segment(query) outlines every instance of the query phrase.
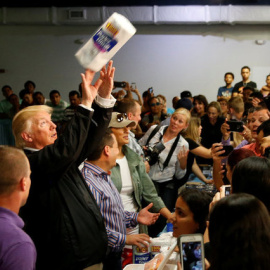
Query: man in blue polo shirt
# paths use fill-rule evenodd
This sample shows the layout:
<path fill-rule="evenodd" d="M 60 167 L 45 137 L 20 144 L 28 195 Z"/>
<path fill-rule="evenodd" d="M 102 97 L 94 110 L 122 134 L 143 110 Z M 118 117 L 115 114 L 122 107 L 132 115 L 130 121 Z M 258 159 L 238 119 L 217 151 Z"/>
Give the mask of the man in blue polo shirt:
<path fill-rule="evenodd" d="M 21 206 L 25 204 L 27 200 L 31 183 L 30 176 L 31 171 L 28 160 L 22 151 L 12 147 L 0 146 L 0 225 L 0 269 L 7 270 L 19 269 L 22 270 L 30 270 L 35 269 L 36 259 L 36 249 L 34 244 L 30 237 L 23 231 L 24 223 L 22 219 L 18 215 Z"/>

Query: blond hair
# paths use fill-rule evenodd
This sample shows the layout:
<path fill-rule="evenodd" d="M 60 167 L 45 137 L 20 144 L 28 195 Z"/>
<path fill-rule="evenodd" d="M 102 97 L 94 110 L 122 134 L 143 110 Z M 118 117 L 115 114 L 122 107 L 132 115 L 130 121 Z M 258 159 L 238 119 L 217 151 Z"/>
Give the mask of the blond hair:
<path fill-rule="evenodd" d="M 236 96 L 238 97 L 232 97 L 228 102 L 228 107 L 234 109 L 235 112 L 237 113 L 244 112 L 244 102 L 242 98 L 243 97 Z"/>
<path fill-rule="evenodd" d="M 12 124 L 12 128 L 13 134 L 15 138 L 15 143 L 18 148 L 22 148 L 25 146 L 25 142 L 21 136 L 22 132 L 29 132 L 31 131 L 32 119 L 37 113 L 42 112 L 46 112 L 51 115 L 53 109 L 51 107 L 44 105 L 37 105 L 33 106 L 29 106 L 23 109 L 16 114 L 13 119 Z"/>
<path fill-rule="evenodd" d="M 196 116 L 192 116 L 190 120 L 189 125 L 185 131 L 183 136 L 186 138 L 189 138 L 193 140 L 198 143 L 200 142 L 200 139 L 199 128 L 201 124 L 201 118 L 200 118 Z"/>
<path fill-rule="evenodd" d="M 186 120 L 187 124 L 189 124 L 191 116 L 190 111 L 184 108 L 178 108 L 180 109 L 176 109 L 172 115 L 172 116 L 176 114 L 181 114 L 185 116 L 186 116 Z"/>

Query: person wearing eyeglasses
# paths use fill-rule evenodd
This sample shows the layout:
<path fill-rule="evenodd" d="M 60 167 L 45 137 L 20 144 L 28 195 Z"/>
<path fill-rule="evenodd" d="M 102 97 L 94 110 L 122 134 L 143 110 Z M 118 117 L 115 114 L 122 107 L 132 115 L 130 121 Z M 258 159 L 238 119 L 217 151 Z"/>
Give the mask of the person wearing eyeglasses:
<path fill-rule="evenodd" d="M 156 97 L 151 97 L 148 102 L 150 108 L 150 112 L 146 113 L 143 117 L 140 124 L 141 127 L 143 132 L 146 132 L 150 127 L 154 125 L 158 125 L 164 120 L 167 118 L 167 115 L 162 112 L 162 108 L 160 105 L 159 99 Z"/>
<path fill-rule="evenodd" d="M 127 119 L 125 114 L 116 112 L 113 112 L 109 126 L 115 136 L 118 143 L 119 152 L 117 156 L 116 165 L 111 171 L 111 178 L 121 196 L 125 210 L 133 212 L 139 212 L 143 207 L 144 203 L 148 204 L 153 202 L 152 212 L 160 213 L 166 220 L 172 220 L 172 214 L 165 205 L 162 199 L 158 195 L 152 180 L 146 172 L 145 165 L 141 157 L 128 146 L 130 129 L 136 125 L 135 122 Z M 132 229 L 127 229 L 127 234 L 147 233 L 148 231 L 147 227 L 143 225 L 140 225 Z M 125 259 L 125 256 L 131 248 L 131 246 L 126 246 L 124 250 L 123 256 Z"/>

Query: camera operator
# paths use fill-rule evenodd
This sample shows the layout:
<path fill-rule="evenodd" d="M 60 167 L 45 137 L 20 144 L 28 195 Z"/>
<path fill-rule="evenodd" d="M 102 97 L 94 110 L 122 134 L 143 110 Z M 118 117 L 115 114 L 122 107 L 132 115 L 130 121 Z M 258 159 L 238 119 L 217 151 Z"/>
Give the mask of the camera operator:
<path fill-rule="evenodd" d="M 150 128 L 143 137 L 139 140 L 139 144 L 145 148 L 145 155 L 146 159 L 149 163 L 150 167 L 149 175 L 155 185 L 158 194 L 163 200 L 165 204 L 170 211 L 173 211 L 177 195 L 177 191 L 175 187 L 175 181 L 176 181 L 184 176 L 186 171 L 188 148 L 188 142 L 180 135 L 181 131 L 187 128 L 190 118 L 190 112 L 183 108 L 179 108 L 172 115 L 169 126 L 159 126 L 155 125 Z M 163 229 L 166 224 L 166 220 L 160 217 L 156 224 L 151 229 L 152 225 L 149 229 L 149 234 L 156 235 Z"/>

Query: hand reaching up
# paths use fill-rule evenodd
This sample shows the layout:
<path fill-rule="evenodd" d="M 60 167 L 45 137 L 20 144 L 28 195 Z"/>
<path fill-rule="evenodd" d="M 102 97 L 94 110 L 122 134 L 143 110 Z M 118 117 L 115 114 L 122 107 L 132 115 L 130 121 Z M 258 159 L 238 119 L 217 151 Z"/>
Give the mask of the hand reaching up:
<path fill-rule="evenodd" d="M 102 83 L 100 87 L 98 92 L 101 97 L 104 98 L 109 99 L 113 88 L 114 86 L 114 79 L 115 67 L 113 67 L 113 60 L 109 61 L 107 69 L 106 70 L 106 66 L 103 67 L 100 72 L 100 78 L 98 78 L 102 80 Z"/>
<path fill-rule="evenodd" d="M 82 82 L 81 87 L 82 85 L 82 99 L 81 103 L 89 108 L 91 108 L 93 102 L 102 83 L 102 79 L 98 79 L 94 85 L 91 84 L 95 75 L 95 72 L 89 69 L 88 68 L 85 72 L 85 74 L 81 73 Z"/>

